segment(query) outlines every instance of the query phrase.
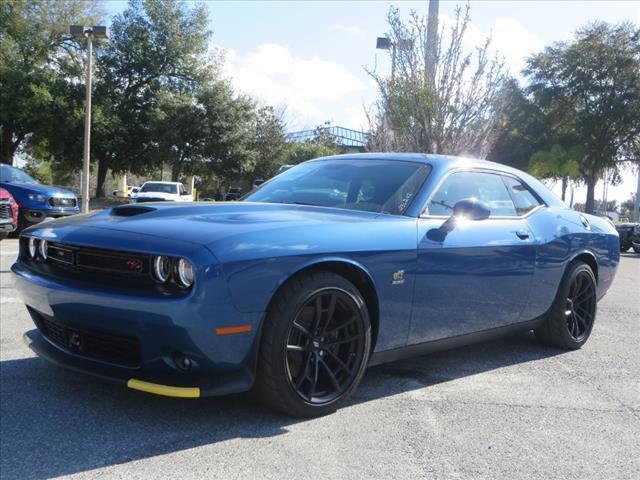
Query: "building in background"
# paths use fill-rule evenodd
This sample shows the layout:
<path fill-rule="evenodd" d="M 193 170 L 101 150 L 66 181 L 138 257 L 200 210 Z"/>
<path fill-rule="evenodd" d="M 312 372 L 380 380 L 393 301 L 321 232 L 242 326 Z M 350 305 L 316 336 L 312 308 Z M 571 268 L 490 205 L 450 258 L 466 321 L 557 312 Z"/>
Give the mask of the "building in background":
<path fill-rule="evenodd" d="M 341 153 L 347 153 L 364 152 L 366 147 L 367 139 L 367 133 L 339 126 L 331 126 L 322 129 L 323 134 L 333 136 L 335 143 L 341 147 Z M 298 142 L 313 141 L 318 134 L 318 129 L 311 129 L 287 133 L 287 141 L 292 142 Z"/>

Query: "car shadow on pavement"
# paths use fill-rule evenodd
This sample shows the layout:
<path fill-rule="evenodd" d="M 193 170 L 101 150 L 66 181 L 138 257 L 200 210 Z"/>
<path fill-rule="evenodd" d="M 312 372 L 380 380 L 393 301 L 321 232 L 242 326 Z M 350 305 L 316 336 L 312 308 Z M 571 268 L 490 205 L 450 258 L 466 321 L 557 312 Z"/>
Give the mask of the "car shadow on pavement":
<path fill-rule="evenodd" d="M 220 442 L 228 439 L 268 437 L 286 434 L 288 426 L 301 421 L 274 413 L 253 401 L 248 394 L 193 400 L 165 398 L 127 390 L 113 384 L 74 374 L 50 365 L 34 357 L 0 362 L 0 437 L 0 471 L 3 479 L 33 479 L 57 477 Z M 379 366 L 368 369 L 361 385 L 345 408 L 384 397 L 512 365 L 557 355 L 562 351 L 539 346 L 532 334 L 528 333 L 453 350 Z"/>

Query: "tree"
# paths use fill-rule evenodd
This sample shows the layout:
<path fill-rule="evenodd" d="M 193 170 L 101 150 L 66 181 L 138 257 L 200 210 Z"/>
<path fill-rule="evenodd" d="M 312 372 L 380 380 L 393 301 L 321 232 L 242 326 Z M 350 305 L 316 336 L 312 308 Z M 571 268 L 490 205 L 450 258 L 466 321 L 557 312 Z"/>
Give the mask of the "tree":
<path fill-rule="evenodd" d="M 635 197 L 634 193 L 630 198 L 620 204 L 619 212 L 621 217 L 627 218 L 632 221 L 634 220 Z"/>
<path fill-rule="evenodd" d="M 371 71 L 367 71 L 377 83 L 381 95 L 372 121 L 370 146 L 375 149 L 401 151 L 415 151 L 446 154 L 471 154 L 481 157 L 486 156 L 494 141 L 498 115 L 503 108 L 501 92 L 507 77 L 503 63 L 496 58 L 489 58 L 489 39 L 474 53 L 464 53 L 463 42 L 470 21 L 468 4 L 465 10 L 457 8 L 455 21 L 449 32 L 441 31 L 437 43 L 434 67 L 425 65 L 425 59 L 431 59 L 433 52 L 428 33 L 428 22 L 413 12 L 408 23 L 401 19 L 398 9 L 391 7 L 387 18 L 391 29 L 389 36 L 393 45 L 392 58 L 394 75 L 389 79 Z"/>
<path fill-rule="evenodd" d="M 282 116 L 272 107 L 267 106 L 259 109 L 256 113 L 252 148 L 255 152 L 255 165 L 252 174 L 255 179 L 267 179 L 273 176 L 276 172 L 279 166 L 285 163 L 285 156 L 287 149 L 285 126 Z"/>
<path fill-rule="evenodd" d="M 0 4 L 0 163 L 12 164 L 15 153 L 19 148 L 24 147 L 31 136 L 37 136 L 52 126 L 50 111 L 51 104 L 61 100 L 52 86 L 67 74 L 66 67 L 70 58 L 78 56 L 77 44 L 71 40 L 68 30 L 70 24 L 95 24 L 101 16 L 101 9 L 96 1 L 71 0 L 63 2 L 52 0 L 30 0 L 17 2 L 5 1 Z"/>
<path fill-rule="evenodd" d="M 554 142 L 559 143 L 559 139 L 554 137 L 552 125 L 540 107 L 532 99 L 528 98 L 515 79 L 511 79 L 505 85 L 501 93 L 504 108 L 498 118 L 496 140 L 486 159 L 501 163 L 523 170 L 528 170 L 532 155 L 537 151 L 548 149 Z"/>
<path fill-rule="evenodd" d="M 640 163 L 640 32 L 631 22 L 612 26 L 602 22 L 597 22 L 578 30 L 573 41 L 556 43 L 528 60 L 525 72 L 531 82 L 528 91 L 548 114 L 557 119 L 557 123 L 565 132 L 574 136 L 576 143 L 582 145 L 586 153 L 578 162 L 580 175 L 587 184 L 587 196 L 585 209 L 589 214 L 594 212 L 595 185 L 606 169 L 618 172 L 619 162 L 626 159 Z"/>
<path fill-rule="evenodd" d="M 577 146 L 567 149 L 558 144 L 554 144 L 549 151 L 540 150 L 532 155 L 529 167 L 529 171 L 538 178 L 546 178 L 561 181 L 561 197 L 564 202 L 566 195 L 566 191 L 570 181 L 576 181 L 579 177 L 579 161 L 586 155 L 583 147 Z"/>
<path fill-rule="evenodd" d="M 93 137 L 92 157 L 98 160 L 97 195 L 101 194 L 108 169 L 118 172 L 129 170 L 139 174 L 147 173 L 164 160 L 158 148 L 153 148 L 155 140 L 151 126 L 151 116 L 161 101 L 168 107 L 168 96 L 175 93 L 178 98 L 175 105 L 198 89 L 208 74 L 210 63 L 207 53 L 210 34 L 206 8 L 201 4 L 189 9 L 184 3 L 173 0 L 131 0 L 127 9 L 113 19 L 111 26 L 111 38 L 96 59 L 97 72 L 94 104 L 100 106 L 106 119 L 100 137 Z"/>
<path fill-rule="evenodd" d="M 254 171 L 256 153 L 252 150 L 251 123 L 255 115 L 253 102 L 244 96 L 235 97 L 229 82 L 222 80 L 209 81 L 197 92 L 176 93 L 166 89 L 160 92 L 157 99 L 157 104 L 150 115 L 150 130 L 153 141 L 149 151 L 150 155 L 171 165 L 172 181 L 178 181 L 180 174 L 186 172 L 193 174 L 204 172 L 214 173 L 218 176 L 238 176 Z"/>

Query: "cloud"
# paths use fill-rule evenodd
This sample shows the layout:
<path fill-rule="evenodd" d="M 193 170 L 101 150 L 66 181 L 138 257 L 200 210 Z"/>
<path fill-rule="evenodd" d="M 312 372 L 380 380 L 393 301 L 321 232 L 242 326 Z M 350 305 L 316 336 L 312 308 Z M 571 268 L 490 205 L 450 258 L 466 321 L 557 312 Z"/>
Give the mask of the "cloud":
<path fill-rule="evenodd" d="M 330 29 L 335 31 L 348 34 L 354 36 L 362 37 L 366 33 L 364 29 L 358 26 L 354 25 L 346 25 L 338 23 L 335 23 L 329 26 Z"/>
<path fill-rule="evenodd" d="M 251 95 L 268 104 L 286 106 L 291 117 L 302 119 L 308 126 L 325 121 L 322 105 L 326 102 L 336 102 L 365 90 L 365 84 L 340 63 L 315 56 L 304 58 L 294 56 L 286 46 L 275 44 L 264 44 L 246 55 L 240 55 L 234 51 L 227 51 L 224 69 L 238 91 Z"/>
<path fill-rule="evenodd" d="M 518 76 L 525 65 L 527 57 L 544 49 L 544 43 L 534 34 L 528 30 L 522 24 L 512 17 L 503 17 L 497 19 L 488 31 L 483 31 L 472 22 L 468 24 L 463 41 L 463 45 L 466 52 L 471 52 L 475 49 L 483 46 L 488 36 L 491 38 L 490 49 L 491 54 L 497 54 L 503 57 L 507 66 L 512 74 Z M 444 15 L 439 15 L 440 28 L 444 28 L 447 35 L 455 22 L 454 18 Z M 446 42 L 450 38 L 446 35 Z"/>
<path fill-rule="evenodd" d="M 544 43 L 515 19 L 508 17 L 497 19 L 492 30 L 492 48 L 504 56 L 507 64 L 513 74 L 518 75 L 525 65 L 527 57 L 544 49 Z"/>

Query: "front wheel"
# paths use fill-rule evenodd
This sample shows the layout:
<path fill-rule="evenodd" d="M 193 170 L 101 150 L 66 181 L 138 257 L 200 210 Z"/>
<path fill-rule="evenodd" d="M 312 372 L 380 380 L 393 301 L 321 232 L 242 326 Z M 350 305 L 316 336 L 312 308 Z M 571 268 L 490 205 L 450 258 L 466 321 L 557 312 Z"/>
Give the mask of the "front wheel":
<path fill-rule="evenodd" d="M 328 272 L 310 272 L 293 279 L 277 294 L 265 320 L 259 357 L 258 371 L 254 393 L 258 398 L 269 406 L 286 414 L 301 417 L 319 416 L 335 411 L 350 395 L 360 382 L 368 361 L 371 344 L 371 332 L 369 314 L 365 301 L 356 287 L 342 276 Z"/>
<path fill-rule="evenodd" d="M 595 321 L 597 304 L 596 281 L 594 273 L 588 265 L 581 261 L 577 261 L 570 264 L 565 274 L 549 314 L 542 326 L 535 330 L 536 337 L 543 343 L 552 346 L 571 350 L 580 348 L 586 342 L 590 335 Z"/>

